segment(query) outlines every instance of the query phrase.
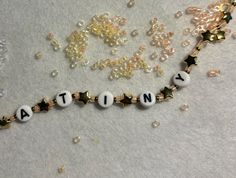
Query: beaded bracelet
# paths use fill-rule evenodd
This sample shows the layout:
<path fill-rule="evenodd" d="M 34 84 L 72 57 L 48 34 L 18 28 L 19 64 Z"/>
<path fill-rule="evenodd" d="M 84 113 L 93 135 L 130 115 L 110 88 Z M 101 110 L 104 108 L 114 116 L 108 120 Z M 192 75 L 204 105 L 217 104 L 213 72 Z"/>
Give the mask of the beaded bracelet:
<path fill-rule="evenodd" d="M 68 91 L 62 91 L 58 93 L 54 99 L 43 98 L 41 102 L 32 107 L 24 105 L 18 108 L 14 115 L 10 116 L 3 116 L 0 122 L 0 129 L 9 128 L 11 123 L 17 120 L 23 122 L 25 122 L 31 119 L 34 113 L 38 113 L 43 111 L 46 112 L 53 108 L 56 104 L 61 107 L 66 107 L 70 105 L 73 101 L 81 102 L 85 104 L 90 103 L 98 103 L 102 108 L 106 108 L 110 107 L 113 103 L 117 104 L 121 104 L 123 106 L 140 103 L 143 107 L 147 108 L 155 104 L 160 102 L 167 101 L 171 98 L 173 98 L 173 93 L 179 89 L 186 86 L 190 84 L 190 73 L 193 66 L 197 65 L 197 56 L 202 49 L 208 44 L 206 43 L 222 41 L 225 37 L 225 32 L 221 29 L 226 26 L 232 18 L 231 14 L 236 6 L 236 0 L 222 0 L 222 6 L 224 6 L 224 10 L 222 12 L 222 17 L 217 26 L 212 29 L 209 29 L 202 33 L 197 43 L 191 53 L 187 57 L 183 62 L 187 65 L 183 70 L 176 73 L 173 78 L 172 83 L 169 87 L 165 87 L 156 95 L 149 91 L 144 91 L 138 96 L 128 95 L 124 93 L 122 96 L 114 96 L 108 91 L 103 91 L 100 95 L 96 96 L 91 96 L 88 91 L 84 92 L 76 92 L 72 94 Z"/>

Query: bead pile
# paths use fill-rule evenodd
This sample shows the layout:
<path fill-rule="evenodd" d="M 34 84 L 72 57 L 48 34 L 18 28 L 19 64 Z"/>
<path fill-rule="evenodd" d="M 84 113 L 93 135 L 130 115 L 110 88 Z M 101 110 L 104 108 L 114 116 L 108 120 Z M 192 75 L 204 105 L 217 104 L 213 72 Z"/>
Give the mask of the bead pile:
<path fill-rule="evenodd" d="M 174 34 L 173 32 L 165 32 L 165 28 L 166 28 L 164 24 L 160 23 L 156 17 L 150 21 L 151 28 L 147 31 L 147 35 L 151 37 L 152 39 L 150 43 L 151 46 L 155 46 L 157 48 L 161 49 L 160 54 L 161 54 L 160 59 L 161 62 L 163 62 L 169 58 L 169 56 L 173 55 L 175 53 L 175 49 L 170 46 L 172 42 L 172 38 Z M 151 57 L 154 58 L 156 57 Z"/>
<path fill-rule="evenodd" d="M 108 59 L 102 60 L 98 62 L 97 62 L 91 66 L 91 69 L 94 70 L 98 69 L 102 70 L 107 67 L 111 68 L 111 70 L 110 74 L 108 78 L 111 80 L 115 79 L 124 78 L 130 79 L 133 75 L 133 71 L 136 70 L 140 70 L 147 71 L 150 67 L 145 61 L 142 57 L 142 54 L 145 49 L 145 47 L 144 46 L 140 46 L 138 50 L 138 51 L 135 52 L 131 58 L 125 56 L 114 60 Z"/>

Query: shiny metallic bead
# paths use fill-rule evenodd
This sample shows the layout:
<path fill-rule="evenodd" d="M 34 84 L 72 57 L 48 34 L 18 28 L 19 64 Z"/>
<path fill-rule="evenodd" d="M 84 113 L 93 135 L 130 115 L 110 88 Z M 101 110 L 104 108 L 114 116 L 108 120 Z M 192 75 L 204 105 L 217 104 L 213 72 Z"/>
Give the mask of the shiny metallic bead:
<path fill-rule="evenodd" d="M 53 77 L 53 78 L 57 76 L 59 72 L 58 70 L 53 70 L 51 73 L 51 77 Z"/>

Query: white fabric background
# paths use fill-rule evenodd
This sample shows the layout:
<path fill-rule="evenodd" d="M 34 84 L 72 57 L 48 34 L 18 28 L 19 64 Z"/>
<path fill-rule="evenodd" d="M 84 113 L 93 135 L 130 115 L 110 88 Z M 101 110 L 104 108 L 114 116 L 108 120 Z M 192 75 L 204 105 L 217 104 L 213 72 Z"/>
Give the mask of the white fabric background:
<path fill-rule="evenodd" d="M 235 80 L 236 82 L 235 41 L 229 38 L 220 44 L 210 45 L 199 54 L 199 66 L 194 69 L 191 76 L 192 82 L 190 86 L 177 93 L 172 101 L 158 104 L 146 111 L 135 106 L 123 108 L 115 106 L 103 111 L 92 104 L 81 107 L 75 104 L 63 110 L 55 109 L 46 114 L 35 114 L 33 119 L 26 124 L 14 123 L 10 130 L 0 130 L 0 178 L 52 178 L 56 177 L 83 178 L 168 178 L 176 177 L 181 178 L 231 178 L 236 177 L 236 107 Z M 19 106 L 23 104 L 33 105 L 44 96 L 53 97 L 59 90 L 82 91 L 89 90 L 91 94 L 97 94 L 108 89 L 117 95 L 127 92 L 138 94 L 146 89 L 156 93 L 163 87 L 168 84 L 171 77 L 176 71 L 180 70 L 180 63 L 192 48 L 180 48 L 180 42 L 188 38 L 181 36 L 183 28 L 190 25 L 189 18 L 185 17 L 177 21 L 173 17 L 174 13 L 192 5 L 203 7 L 213 1 L 197 0 L 169 0 L 165 1 L 155 0 L 136 0 L 135 8 L 127 9 L 125 0 L 4 0 L 0 0 L 0 39 L 5 38 L 8 42 L 9 54 L 9 60 L 1 73 L 0 82 L 0 88 L 7 88 L 7 96 L 0 99 L 0 115 L 11 114 Z M 65 38 L 76 28 L 75 24 L 81 19 L 88 21 L 92 16 L 104 12 L 109 12 L 114 15 L 122 15 L 128 18 L 129 22 L 127 26 L 127 30 L 140 29 L 141 34 L 135 39 L 130 38 L 128 46 L 120 49 L 119 54 L 131 55 L 138 47 L 142 41 L 149 41 L 144 33 L 149 27 L 148 21 L 156 15 L 170 30 L 175 32 L 174 43 L 176 50 L 175 56 L 162 65 L 167 74 L 162 78 L 158 78 L 151 74 L 145 74 L 139 72 L 130 80 L 107 81 L 108 70 L 91 72 L 89 68 L 78 68 L 71 70 L 62 52 L 54 52 L 45 37 L 49 32 L 53 32 L 58 40 L 65 46 Z M 102 41 L 91 38 L 87 55 L 91 61 L 108 57 L 111 50 Z M 206 72 L 213 68 L 219 68 L 222 72 L 221 77 L 209 79 L 206 76 Z M 183 103 L 187 103 L 191 106 L 188 112 L 183 113 L 178 110 Z M 33 55 L 38 51 L 42 51 L 45 57 L 37 62 Z M 158 129 L 151 129 L 151 123 L 155 120 L 160 121 L 161 125 Z M 50 72 L 56 68 L 60 71 L 57 78 L 50 78 Z M 61 164 L 65 164 L 65 173 L 59 175 L 56 170 Z M 72 144 L 72 138 L 78 135 L 82 138 L 78 145 Z M 236 32 L 235 18 L 229 26 Z M 153 51 L 151 47 L 145 55 L 147 56 Z"/>

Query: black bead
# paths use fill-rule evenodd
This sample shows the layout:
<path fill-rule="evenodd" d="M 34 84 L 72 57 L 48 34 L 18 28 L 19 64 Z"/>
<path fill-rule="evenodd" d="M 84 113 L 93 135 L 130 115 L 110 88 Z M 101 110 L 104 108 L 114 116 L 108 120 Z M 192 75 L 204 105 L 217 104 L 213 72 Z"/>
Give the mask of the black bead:
<path fill-rule="evenodd" d="M 188 68 L 189 67 L 193 65 L 197 65 L 196 60 L 197 57 L 195 57 L 190 55 L 187 57 L 188 58 L 183 61 L 187 64 Z"/>

